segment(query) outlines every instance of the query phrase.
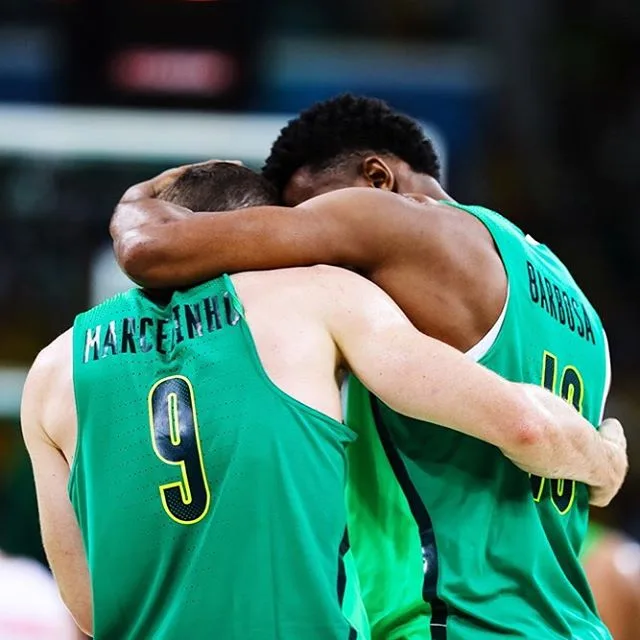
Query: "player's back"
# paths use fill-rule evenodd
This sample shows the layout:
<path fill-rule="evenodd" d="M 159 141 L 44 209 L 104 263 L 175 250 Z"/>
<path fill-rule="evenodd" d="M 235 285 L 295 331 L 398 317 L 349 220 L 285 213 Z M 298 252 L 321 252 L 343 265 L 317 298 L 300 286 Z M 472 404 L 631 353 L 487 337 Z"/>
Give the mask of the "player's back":
<path fill-rule="evenodd" d="M 129 291 L 77 317 L 74 327 L 74 383 L 78 421 L 77 446 L 69 486 L 87 550 L 94 602 L 94 633 L 96 638 L 207 638 L 279 640 L 359 638 L 342 613 L 341 605 L 354 598 L 355 585 L 345 568 L 342 544 L 346 517 L 344 504 L 345 446 L 354 436 L 340 421 L 339 395 L 334 375 L 335 349 L 331 343 L 320 345 L 305 327 L 300 277 L 294 271 L 234 276 L 239 294 L 227 276 L 172 295 L 160 303 L 138 290 Z M 273 382 L 297 379 L 285 387 L 299 399 L 294 399 Z"/>
<path fill-rule="evenodd" d="M 426 638 L 431 609 L 431 637 L 474 640 L 505 636 L 527 638 L 608 638 L 607 632 L 599 620 L 578 557 L 588 518 L 588 488 L 575 483 L 531 477 L 519 470 L 493 446 L 437 426 L 419 430 L 412 420 L 397 414 L 372 397 L 357 383 L 350 385 L 350 424 L 369 431 L 350 451 L 350 534 L 361 574 L 376 574 L 376 582 L 362 584 L 376 638 Z M 563 265 L 547 248 L 534 242 L 498 214 L 478 207 L 459 207 L 481 220 L 492 234 L 508 275 L 509 291 L 505 312 L 492 343 L 479 361 L 510 380 L 544 385 L 573 403 L 593 424 L 599 423 L 608 384 L 608 353 L 605 336 L 598 316 Z M 383 535 L 394 539 L 393 549 L 370 534 L 370 484 L 364 460 L 373 454 L 379 457 L 377 487 L 394 511 Z M 403 581 L 402 595 L 382 596 L 372 590 L 383 581 Z M 413 571 L 406 570 L 405 558 L 413 558 Z"/>

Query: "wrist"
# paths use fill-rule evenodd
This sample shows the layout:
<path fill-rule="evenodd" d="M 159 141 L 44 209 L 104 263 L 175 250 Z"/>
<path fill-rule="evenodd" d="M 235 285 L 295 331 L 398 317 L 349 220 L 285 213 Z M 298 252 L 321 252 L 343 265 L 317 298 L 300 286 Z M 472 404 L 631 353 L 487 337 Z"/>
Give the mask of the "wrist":
<path fill-rule="evenodd" d="M 628 465 L 625 449 L 617 443 L 602 437 L 598 434 L 599 440 L 598 447 L 601 454 L 600 459 L 600 463 L 591 486 L 597 489 L 604 490 L 610 490 L 615 494 L 622 484 L 627 471 Z"/>

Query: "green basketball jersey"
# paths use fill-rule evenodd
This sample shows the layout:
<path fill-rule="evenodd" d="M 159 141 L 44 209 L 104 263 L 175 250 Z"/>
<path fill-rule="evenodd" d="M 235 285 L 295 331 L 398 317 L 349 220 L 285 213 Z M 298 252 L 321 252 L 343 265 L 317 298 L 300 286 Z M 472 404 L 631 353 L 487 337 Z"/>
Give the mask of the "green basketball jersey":
<path fill-rule="evenodd" d="M 515 467 L 496 447 L 439 426 L 424 424 L 395 413 L 371 395 L 354 379 L 349 384 L 347 423 L 359 431 L 359 439 L 348 451 L 349 467 L 348 501 L 350 537 L 374 638 L 388 640 L 413 639 L 484 640 L 495 637 L 524 638 L 529 640 L 606 639 L 610 637 L 598 616 L 578 557 L 588 522 L 588 489 L 582 484 L 532 477 Z M 599 317 L 560 260 L 545 246 L 537 243 L 499 215 L 482 207 L 458 207 L 482 221 L 492 235 L 505 267 L 509 285 L 508 299 L 498 334 L 479 362 L 512 381 L 541 384 L 573 403 L 595 426 L 599 423 L 608 386 L 608 347 Z"/>
<path fill-rule="evenodd" d="M 95 637 L 122 640 L 223 638 L 227 640 L 311 640 L 367 638 L 366 620 L 355 620 L 360 595 L 345 540 L 346 445 L 355 437 L 347 427 L 288 396 L 271 383 L 263 369 L 231 281 L 227 276 L 172 295 L 168 304 L 157 304 L 140 290 L 130 290 L 77 317 L 74 327 L 74 382 L 78 421 L 78 444 L 68 489 L 83 534 L 93 591 Z M 354 613 L 353 627 L 344 612 L 347 607 Z"/>

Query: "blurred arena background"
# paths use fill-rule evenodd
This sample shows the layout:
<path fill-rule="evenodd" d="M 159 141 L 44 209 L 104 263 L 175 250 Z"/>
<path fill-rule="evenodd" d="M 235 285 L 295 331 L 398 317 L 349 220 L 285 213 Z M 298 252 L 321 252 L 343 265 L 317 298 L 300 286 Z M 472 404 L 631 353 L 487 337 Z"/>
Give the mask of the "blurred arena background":
<path fill-rule="evenodd" d="M 76 313 L 126 285 L 111 258 L 107 224 L 114 205 L 126 187 L 171 165 L 211 158 L 236 158 L 258 168 L 287 116 L 319 99 L 347 90 L 380 97 L 424 122 L 446 156 L 447 183 L 460 200 L 493 207 L 553 248 L 567 264 L 603 316 L 613 355 L 613 385 L 607 412 L 623 419 L 630 443 L 632 469 L 626 487 L 607 512 L 595 515 L 640 539 L 638 444 L 640 354 L 638 293 L 640 226 L 637 208 L 640 197 L 640 4 L 635 0 L 588 0 L 579 4 L 547 0 L 396 0 L 384 3 L 355 0 L 181 0 L 0 0 L 0 433 L 0 550 L 42 559 L 30 469 L 20 439 L 17 417 L 23 376 L 39 349 L 71 324 Z"/>

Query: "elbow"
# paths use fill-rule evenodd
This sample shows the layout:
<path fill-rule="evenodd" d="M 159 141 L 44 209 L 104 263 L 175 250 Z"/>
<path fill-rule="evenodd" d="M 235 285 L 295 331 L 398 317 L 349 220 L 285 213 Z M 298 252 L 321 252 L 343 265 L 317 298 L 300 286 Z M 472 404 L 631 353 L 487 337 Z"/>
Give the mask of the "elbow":
<path fill-rule="evenodd" d="M 130 279 L 140 285 L 151 288 L 155 288 L 162 285 L 161 279 L 162 275 L 159 271 L 162 264 L 162 249 L 157 240 L 150 236 L 140 232 L 134 232 L 114 242 L 114 249 L 117 261 L 120 267 Z"/>
<path fill-rule="evenodd" d="M 166 250 L 162 241 L 163 235 L 158 232 L 157 226 L 142 221 L 132 224 L 132 217 L 129 213 L 128 205 L 119 205 L 110 223 L 110 233 L 113 240 L 113 246 L 116 259 L 120 267 L 128 277 L 138 284 L 151 288 L 156 285 L 157 271 L 162 268 L 163 255 Z M 133 220 L 137 220 L 134 215 Z"/>
<path fill-rule="evenodd" d="M 516 425 L 514 429 L 513 440 L 513 445 L 518 448 L 523 449 L 528 449 L 539 446 L 543 441 L 545 430 L 539 422 L 531 422 L 524 420 L 520 420 Z"/>
<path fill-rule="evenodd" d="M 512 414 L 509 427 L 505 432 L 505 441 L 500 448 L 506 451 L 518 454 L 539 448 L 547 438 L 549 433 L 553 428 L 552 417 L 548 412 L 542 411 L 525 398 L 522 402 L 518 403 Z"/>

